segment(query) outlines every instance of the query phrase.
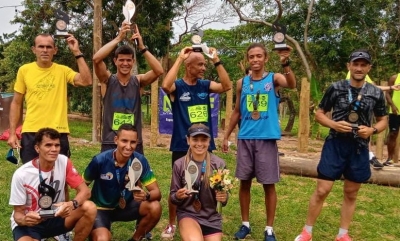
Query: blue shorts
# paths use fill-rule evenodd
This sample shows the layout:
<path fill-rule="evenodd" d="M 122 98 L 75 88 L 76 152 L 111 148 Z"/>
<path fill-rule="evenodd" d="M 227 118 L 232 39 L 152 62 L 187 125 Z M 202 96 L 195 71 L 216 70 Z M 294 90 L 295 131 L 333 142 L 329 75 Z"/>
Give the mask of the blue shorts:
<path fill-rule="evenodd" d="M 13 232 L 13 237 L 15 241 L 20 239 L 21 237 L 26 236 L 32 237 L 33 239 L 40 240 L 43 238 L 47 238 L 57 236 L 68 232 L 72 230 L 73 229 L 67 229 L 64 224 L 65 223 L 65 219 L 60 217 L 56 217 L 54 218 L 48 219 L 35 226 L 30 227 L 26 226 L 18 226 L 13 229 L 12 234 Z"/>
<path fill-rule="evenodd" d="M 123 209 L 118 208 L 111 210 L 104 210 L 98 209 L 97 211 L 97 215 L 94 222 L 93 229 L 100 228 L 106 228 L 110 230 L 112 221 L 113 222 L 118 221 L 126 222 L 136 220 L 140 220 L 141 217 L 139 213 L 140 202 L 137 202 L 133 200 L 129 202 L 128 202 L 125 208 Z"/>
<path fill-rule="evenodd" d="M 340 179 L 343 174 L 345 179 L 358 183 L 361 183 L 367 181 L 371 175 L 369 160 L 369 151 L 367 147 L 359 144 L 357 141 L 351 138 L 328 137 L 325 142 L 321 154 L 321 158 L 317 168 L 319 179 L 334 181 Z"/>

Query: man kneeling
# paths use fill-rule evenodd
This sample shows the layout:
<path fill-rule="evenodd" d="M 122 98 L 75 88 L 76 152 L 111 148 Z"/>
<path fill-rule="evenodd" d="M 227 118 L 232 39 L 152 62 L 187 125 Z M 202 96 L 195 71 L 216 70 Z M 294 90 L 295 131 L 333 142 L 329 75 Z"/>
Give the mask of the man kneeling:
<path fill-rule="evenodd" d="M 84 173 L 84 179 L 88 185 L 94 180 L 91 200 L 96 204 L 98 210 L 96 220 L 91 233 L 91 237 L 92 241 L 105 240 L 111 240 L 111 223 L 117 221 L 129 221 L 138 220 L 138 225 L 131 240 L 136 241 L 141 240 L 145 235 L 145 233 L 151 231 L 158 222 L 161 216 L 161 204 L 160 206 L 161 193 L 155 177 L 146 158 L 142 155 L 134 151 L 138 142 L 138 137 L 136 129 L 130 124 L 124 124 L 119 127 L 115 139 L 116 149 L 109 150 L 96 155 L 89 164 Z M 136 182 L 140 182 L 148 191 L 144 191 Z"/>
<path fill-rule="evenodd" d="M 14 206 L 14 210 L 11 218 L 11 223 L 14 241 L 24 241 L 37 240 L 60 235 L 74 229 L 75 233 L 73 241 L 82 241 L 86 239 L 90 232 L 96 216 L 96 207 L 93 202 L 87 200 L 90 196 L 90 191 L 86 184 L 73 166 L 71 160 L 60 153 L 60 134 L 55 129 L 47 128 L 43 128 L 38 131 L 35 136 L 35 149 L 39 156 L 18 168 L 13 175 L 11 186 L 11 191 L 9 204 Z M 77 191 L 75 197 L 72 201 L 64 202 L 66 184 Z"/>

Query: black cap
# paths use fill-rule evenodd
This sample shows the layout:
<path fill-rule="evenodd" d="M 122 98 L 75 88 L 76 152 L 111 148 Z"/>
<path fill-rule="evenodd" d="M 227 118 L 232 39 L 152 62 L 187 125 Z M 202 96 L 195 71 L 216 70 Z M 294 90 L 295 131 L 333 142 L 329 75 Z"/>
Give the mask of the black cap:
<path fill-rule="evenodd" d="M 193 124 L 188 130 L 188 136 L 192 136 L 191 137 L 202 134 L 202 135 L 206 135 L 207 137 L 211 137 L 210 133 L 210 129 L 206 126 L 203 124 Z"/>
<path fill-rule="evenodd" d="M 349 57 L 349 62 L 352 62 L 359 59 L 363 59 L 367 61 L 369 63 L 373 62 L 372 61 L 370 54 L 366 51 L 354 51 Z"/>

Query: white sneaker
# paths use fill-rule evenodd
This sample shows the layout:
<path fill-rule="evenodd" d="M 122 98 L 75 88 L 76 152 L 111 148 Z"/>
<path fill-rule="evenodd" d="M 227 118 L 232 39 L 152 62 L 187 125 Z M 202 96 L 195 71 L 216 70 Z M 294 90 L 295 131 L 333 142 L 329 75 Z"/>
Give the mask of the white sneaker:
<path fill-rule="evenodd" d="M 176 227 L 176 225 L 171 225 L 169 223 L 163 231 L 161 235 L 161 238 L 172 239 L 173 239 L 175 233 Z"/>

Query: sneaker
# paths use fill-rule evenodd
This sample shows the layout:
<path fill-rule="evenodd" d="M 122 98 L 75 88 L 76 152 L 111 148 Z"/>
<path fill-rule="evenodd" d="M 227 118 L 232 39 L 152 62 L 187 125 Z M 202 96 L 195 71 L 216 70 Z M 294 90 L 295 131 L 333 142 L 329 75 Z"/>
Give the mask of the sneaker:
<path fill-rule="evenodd" d="M 236 241 L 237 240 L 245 239 L 247 235 L 251 233 L 251 228 L 248 227 L 244 225 L 241 225 L 239 231 L 235 233 L 234 237 Z"/>
<path fill-rule="evenodd" d="M 152 240 L 153 237 L 152 236 L 151 232 L 149 232 L 145 234 L 145 240 Z"/>
<path fill-rule="evenodd" d="M 383 164 L 379 162 L 375 156 L 373 158 L 369 160 L 369 161 L 371 165 L 374 169 L 381 169 L 385 166 Z"/>
<path fill-rule="evenodd" d="M 275 235 L 273 231 L 272 234 L 268 234 L 268 233 L 266 230 L 264 233 L 265 237 L 264 241 L 276 241 Z"/>
<path fill-rule="evenodd" d="M 383 163 L 384 166 L 394 166 L 393 163 L 393 161 L 389 159 L 384 162 Z"/>
<path fill-rule="evenodd" d="M 62 234 L 54 237 L 55 240 L 60 241 L 72 241 L 72 237 L 71 232 L 67 232 L 67 233 Z"/>
<path fill-rule="evenodd" d="M 169 223 L 163 231 L 161 235 L 161 238 L 173 239 L 175 233 L 176 227 L 176 225 L 171 225 Z"/>
<path fill-rule="evenodd" d="M 312 234 L 311 234 L 308 232 L 307 231 L 304 227 L 300 235 L 299 235 L 293 240 L 296 241 L 312 241 Z"/>
<path fill-rule="evenodd" d="M 348 234 L 346 232 L 346 234 L 339 238 L 337 236 L 335 240 L 338 241 L 352 241 L 352 240 Z"/>

